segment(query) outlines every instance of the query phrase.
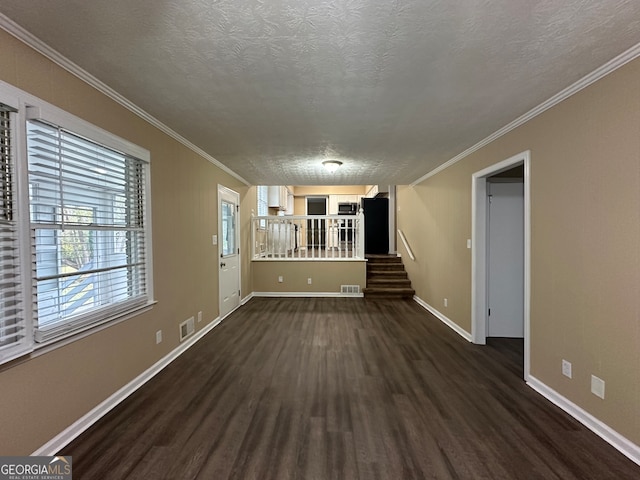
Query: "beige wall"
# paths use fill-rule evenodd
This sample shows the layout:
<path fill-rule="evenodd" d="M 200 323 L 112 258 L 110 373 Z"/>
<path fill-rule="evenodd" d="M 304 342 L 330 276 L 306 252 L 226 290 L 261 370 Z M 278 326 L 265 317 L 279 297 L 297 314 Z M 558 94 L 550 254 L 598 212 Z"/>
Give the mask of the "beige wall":
<path fill-rule="evenodd" d="M 0 367 L 0 455 L 31 453 L 178 346 L 178 324 L 202 310 L 204 321 L 196 327 L 201 328 L 218 317 L 217 249 L 211 243 L 211 236 L 217 232 L 217 185 L 221 184 L 240 192 L 242 205 L 241 220 L 248 227 L 251 205 L 255 206 L 255 189 L 251 189 L 54 64 L 4 32 L 0 30 L 0 79 L 151 151 L 151 174 L 155 296 L 157 303 L 150 311 L 72 343 L 31 359 L 23 358 L 12 364 Z M 243 239 L 242 296 L 250 293 L 250 265 L 247 239 Z M 156 330 L 163 330 L 163 343 L 155 345 Z"/>
<path fill-rule="evenodd" d="M 359 185 L 346 186 L 342 185 L 335 185 L 333 186 L 298 186 L 292 187 L 294 196 L 321 195 L 363 195 L 366 193 L 365 186 Z"/>
<path fill-rule="evenodd" d="M 241 294 L 244 299 L 252 293 L 252 266 L 253 262 L 250 261 L 252 253 L 251 244 L 251 234 L 252 228 L 251 221 L 252 215 L 256 215 L 257 203 L 257 188 L 254 186 L 246 188 L 244 195 L 241 195 L 240 217 L 241 229 L 241 237 L 240 242 L 242 258 L 241 271 Z"/>
<path fill-rule="evenodd" d="M 255 261 L 252 263 L 253 273 L 253 292 L 321 292 L 340 293 L 340 285 L 360 285 L 361 289 L 366 285 L 366 262 L 360 261 Z M 278 282 L 278 276 L 283 276 L 283 283 Z M 307 279 L 312 277 L 312 285 L 308 285 Z"/>
<path fill-rule="evenodd" d="M 300 186 L 290 187 L 294 195 L 294 215 L 306 215 L 306 196 L 322 195 L 359 195 L 364 196 L 366 192 L 365 186 L 354 185 L 350 186 L 339 186 Z"/>
<path fill-rule="evenodd" d="M 306 215 L 306 197 L 302 196 L 295 196 L 294 199 L 294 215 Z"/>
<path fill-rule="evenodd" d="M 635 443 L 640 443 L 640 257 L 640 61 L 636 60 L 510 133 L 415 187 L 403 187 L 398 190 L 398 225 L 404 232 L 416 256 L 416 262 L 406 261 L 406 267 L 418 295 L 467 331 L 471 329 L 471 251 L 466 248 L 466 240 L 471 237 L 471 174 L 525 150 L 531 150 L 531 374 Z M 590 393 L 591 373 L 606 381 L 606 399 L 602 400 Z M 572 361 L 573 380 L 561 375 L 561 359 Z M 446 296 L 449 307 L 442 306 Z"/>

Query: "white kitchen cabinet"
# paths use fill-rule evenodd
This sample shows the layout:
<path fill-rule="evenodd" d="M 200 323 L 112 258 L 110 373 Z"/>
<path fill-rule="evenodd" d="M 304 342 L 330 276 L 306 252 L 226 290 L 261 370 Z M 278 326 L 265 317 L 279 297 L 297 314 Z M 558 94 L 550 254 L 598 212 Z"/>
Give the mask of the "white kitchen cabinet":
<path fill-rule="evenodd" d="M 362 196 L 355 194 L 351 195 L 338 194 L 334 195 L 329 195 L 329 214 L 334 215 L 338 214 L 338 203 L 355 203 L 359 204 Z"/>
<path fill-rule="evenodd" d="M 329 200 L 328 204 L 329 204 L 328 214 L 331 215 L 336 215 L 338 212 L 338 199 L 339 195 L 329 195 Z"/>
<path fill-rule="evenodd" d="M 280 210 L 287 210 L 288 204 L 288 189 L 284 186 L 268 186 L 268 206 L 272 208 L 277 208 Z"/>

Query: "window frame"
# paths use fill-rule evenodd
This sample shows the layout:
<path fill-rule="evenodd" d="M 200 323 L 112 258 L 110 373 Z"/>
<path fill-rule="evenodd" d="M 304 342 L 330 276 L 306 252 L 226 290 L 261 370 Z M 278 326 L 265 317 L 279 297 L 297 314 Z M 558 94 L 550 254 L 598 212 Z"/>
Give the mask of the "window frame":
<path fill-rule="evenodd" d="M 24 111 L 20 108 L 21 102 L 19 95 L 15 91 L 8 89 L 2 84 L 0 90 L 0 102 L 17 111 L 10 114 L 10 133 L 11 145 L 10 152 L 12 168 L 13 207 L 12 212 L 14 220 L 16 250 L 19 265 L 13 273 L 18 281 L 15 291 L 16 298 L 22 309 L 25 334 L 21 339 L 9 345 L 3 346 L 0 350 L 0 365 L 31 353 L 34 349 L 33 324 L 32 319 L 31 304 L 28 300 L 31 292 L 30 285 L 30 271 L 29 267 L 30 255 L 30 250 L 23 240 L 28 232 L 25 228 L 24 204 L 22 200 L 24 196 L 24 185 L 22 181 L 24 170 L 20 157 L 24 145 Z M 28 221 L 28 207 L 26 217 Z"/>
<path fill-rule="evenodd" d="M 256 195 L 257 203 L 256 208 L 257 216 L 268 216 L 268 188 L 270 187 L 264 185 L 260 185 L 256 187 Z M 262 219 L 258 222 L 259 229 L 266 230 L 266 220 Z M 261 199 L 260 190 L 264 191 L 264 197 L 265 198 Z M 263 208 L 260 207 L 263 206 Z"/>
<path fill-rule="evenodd" d="M 151 156 L 149 151 L 24 91 L 0 80 L 0 102 L 18 110 L 12 117 L 13 159 L 15 167 L 16 212 L 18 231 L 20 289 L 23 301 L 24 320 L 29 332 L 13 356 L 0 351 L 0 365 L 43 348 L 49 349 L 64 345 L 137 315 L 149 309 L 155 303 L 153 281 L 153 253 L 151 195 Z M 33 258 L 31 234 L 27 144 L 27 120 L 37 120 L 56 125 L 91 141 L 141 160 L 144 168 L 144 181 L 142 188 L 144 199 L 143 205 L 144 271 L 146 290 L 144 301 L 132 307 L 112 312 L 98 321 L 85 324 L 61 333 L 55 337 L 39 343 L 35 341 L 35 278 L 32 270 Z"/>

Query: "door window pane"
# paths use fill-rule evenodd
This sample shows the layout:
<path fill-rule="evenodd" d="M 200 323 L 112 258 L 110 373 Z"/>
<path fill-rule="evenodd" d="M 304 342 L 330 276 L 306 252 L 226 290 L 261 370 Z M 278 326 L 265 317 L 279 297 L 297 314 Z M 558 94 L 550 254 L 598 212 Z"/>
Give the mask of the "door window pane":
<path fill-rule="evenodd" d="M 223 240 L 222 251 L 223 256 L 226 256 L 234 254 L 236 250 L 235 219 L 235 204 L 222 200 L 222 242 Z"/>

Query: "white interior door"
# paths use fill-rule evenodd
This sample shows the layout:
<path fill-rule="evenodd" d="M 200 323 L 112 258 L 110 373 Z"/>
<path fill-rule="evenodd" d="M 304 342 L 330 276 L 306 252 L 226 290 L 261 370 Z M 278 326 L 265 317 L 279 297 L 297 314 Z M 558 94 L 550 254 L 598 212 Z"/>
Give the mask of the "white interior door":
<path fill-rule="evenodd" d="M 218 227 L 219 303 L 220 317 L 223 318 L 240 305 L 240 259 L 238 222 L 239 212 L 239 194 L 225 187 L 218 185 Z"/>
<path fill-rule="evenodd" d="M 524 184 L 520 182 L 516 183 L 499 183 L 487 182 L 488 202 L 487 208 L 488 262 L 488 277 L 487 290 L 488 298 L 487 337 L 524 338 Z"/>

